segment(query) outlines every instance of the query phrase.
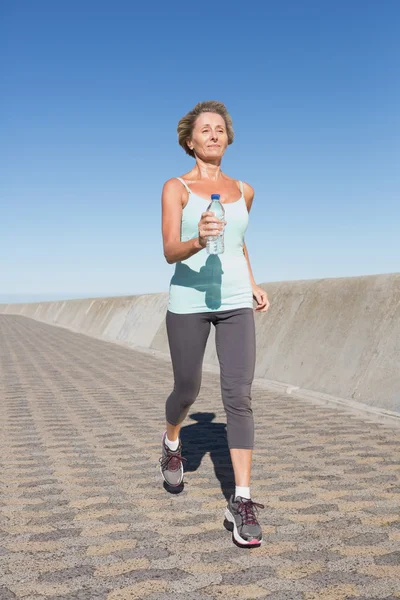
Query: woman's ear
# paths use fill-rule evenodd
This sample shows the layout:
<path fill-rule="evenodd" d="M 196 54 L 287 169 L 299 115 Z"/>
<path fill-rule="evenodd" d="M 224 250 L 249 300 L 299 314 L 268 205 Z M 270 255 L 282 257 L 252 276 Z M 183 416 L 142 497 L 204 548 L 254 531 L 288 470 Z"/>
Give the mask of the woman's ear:
<path fill-rule="evenodd" d="M 193 147 L 194 147 L 192 142 L 189 138 L 187 141 L 186 139 L 186 143 L 189 148 L 189 149 L 193 151 Z"/>

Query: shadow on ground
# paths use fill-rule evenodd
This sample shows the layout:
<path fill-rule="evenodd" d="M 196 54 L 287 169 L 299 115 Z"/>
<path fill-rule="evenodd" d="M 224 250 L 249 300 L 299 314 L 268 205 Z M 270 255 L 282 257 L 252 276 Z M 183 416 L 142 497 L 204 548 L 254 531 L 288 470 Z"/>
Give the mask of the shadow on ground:
<path fill-rule="evenodd" d="M 193 472 L 198 469 L 205 455 L 208 452 L 213 463 L 215 475 L 220 483 L 222 492 L 227 500 L 234 491 L 234 473 L 227 441 L 226 424 L 213 422 L 216 416 L 216 413 L 198 412 L 190 415 L 189 418 L 197 422 L 183 427 L 180 429 L 180 437 L 183 447 L 182 454 L 186 459 L 184 466 L 185 472 Z"/>

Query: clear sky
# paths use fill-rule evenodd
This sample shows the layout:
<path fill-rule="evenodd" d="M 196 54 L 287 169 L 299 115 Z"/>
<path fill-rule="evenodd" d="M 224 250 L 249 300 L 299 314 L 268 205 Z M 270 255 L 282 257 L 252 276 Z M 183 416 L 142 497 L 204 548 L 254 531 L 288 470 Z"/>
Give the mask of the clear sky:
<path fill-rule="evenodd" d="M 111 295 L 167 291 L 174 267 L 166 263 L 162 252 L 160 193 L 165 180 L 189 171 L 193 160 L 177 145 L 176 122 L 200 100 L 214 99 L 224 102 L 232 115 L 236 138 L 225 154 L 223 169 L 227 174 L 250 183 L 256 190 L 246 241 L 257 282 L 400 272 L 400 2 L 396 0 L 285 0 L 245 2 L 155 2 L 72 0 L 2 0 L 0 7 L 1 102 L 0 259 L 0 300 Z"/>

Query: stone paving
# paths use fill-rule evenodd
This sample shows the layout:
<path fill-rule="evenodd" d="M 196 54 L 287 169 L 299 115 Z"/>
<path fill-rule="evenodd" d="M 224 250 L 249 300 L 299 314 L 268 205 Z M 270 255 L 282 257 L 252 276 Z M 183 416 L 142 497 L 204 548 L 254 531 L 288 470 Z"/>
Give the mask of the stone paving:
<path fill-rule="evenodd" d="M 264 543 L 260 548 L 242 549 L 234 545 L 222 519 L 228 494 L 232 491 L 232 469 L 226 442 L 225 416 L 220 398 L 218 375 L 205 372 L 201 393 L 181 432 L 187 462 L 184 489 L 174 495 L 164 488 L 159 471 L 160 442 L 164 424 L 164 404 L 172 385 L 170 363 L 148 355 L 18 316 L 0 315 L 0 420 L 1 426 L 0 599 L 117 600 L 212 600 L 216 599 L 277 600 L 363 600 L 400 598 L 400 430 L 330 406 L 317 406 L 253 386 L 253 404 L 256 426 L 256 442 L 252 480 L 252 497 L 266 506 L 258 515 L 264 531 Z"/>

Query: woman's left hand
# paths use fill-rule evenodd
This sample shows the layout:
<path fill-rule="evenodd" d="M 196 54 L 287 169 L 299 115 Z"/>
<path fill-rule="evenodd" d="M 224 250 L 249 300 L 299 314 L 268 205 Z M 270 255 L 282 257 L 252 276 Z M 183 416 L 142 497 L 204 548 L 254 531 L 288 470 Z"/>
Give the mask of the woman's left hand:
<path fill-rule="evenodd" d="M 260 312 L 266 312 L 270 305 L 267 292 L 260 287 L 253 283 L 252 288 L 253 298 L 257 301 L 257 307 L 253 310 Z"/>

